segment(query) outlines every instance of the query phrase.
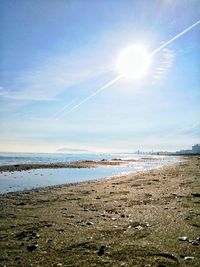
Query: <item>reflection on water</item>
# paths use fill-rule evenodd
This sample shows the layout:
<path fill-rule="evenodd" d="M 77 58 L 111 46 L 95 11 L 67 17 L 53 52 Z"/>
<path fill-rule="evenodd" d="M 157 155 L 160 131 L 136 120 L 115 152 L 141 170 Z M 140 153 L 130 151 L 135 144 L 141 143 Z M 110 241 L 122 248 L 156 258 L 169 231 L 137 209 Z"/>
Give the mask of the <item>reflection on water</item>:
<path fill-rule="evenodd" d="M 140 161 L 125 165 L 93 168 L 84 168 L 80 169 L 76 168 L 66 169 L 39 169 L 26 171 L 5 172 L 0 173 L 0 193 L 3 193 L 19 191 L 29 189 L 58 185 L 85 181 L 98 179 L 112 176 L 126 174 L 126 173 L 142 171 L 157 168 L 180 161 L 180 158 L 176 157 L 166 157 L 159 160 L 149 161 L 144 162 Z"/>
<path fill-rule="evenodd" d="M 0 153 L 0 166 L 4 165 L 25 164 L 42 163 L 40 164 L 47 163 L 69 162 L 72 162 L 82 160 L 96 160 L 107 159 L 109 160 L 114 158 L 139 160 L 141 157 L 145 157 L 146 156 L 142 154 L 126 153 L 10 153 L 6 152 L 8 153 Z M 161 156 L 151 155 L 145 155 L 151 158 L 158 158 Z"/>

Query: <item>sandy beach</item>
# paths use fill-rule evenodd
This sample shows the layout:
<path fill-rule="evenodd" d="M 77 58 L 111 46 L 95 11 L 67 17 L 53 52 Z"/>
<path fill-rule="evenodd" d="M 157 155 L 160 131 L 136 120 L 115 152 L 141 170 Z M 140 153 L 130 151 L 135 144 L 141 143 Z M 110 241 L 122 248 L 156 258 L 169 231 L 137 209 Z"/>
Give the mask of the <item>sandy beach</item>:
<path fill-rule="evenodd" d="M 200 223 L 199 199 L 200 195 L 200 156 L 195 156 L 186 157 L 184 162 L 154 170 L 101 180 L 70 185 L 0 195 L 1 208 L 0 217 L 1 236 L 0 259 L 0 266 L 82 266 L 86 267 L 91 266 L 155 266 L 159 267 L 170 266 L 200 266 L 200 235 L 199 231 Z"/>

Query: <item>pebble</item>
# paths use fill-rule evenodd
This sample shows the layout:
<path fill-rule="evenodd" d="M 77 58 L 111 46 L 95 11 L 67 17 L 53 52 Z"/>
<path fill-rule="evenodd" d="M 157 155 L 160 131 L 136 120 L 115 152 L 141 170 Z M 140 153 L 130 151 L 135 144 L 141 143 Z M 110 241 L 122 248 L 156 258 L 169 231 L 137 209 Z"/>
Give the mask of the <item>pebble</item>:
<path fill-rule="evenodd" d="M 98 255 L 101 256 L 105 253 L 105 246 L 101 246 L 97 252 Z"/>
<path fill-rule="evenodd" d="M 64 229 L 57 229 L 58 233 L 61 234 L 64 232 Z"/>
<path fill-rule="evenodd" d="M 30 252 L 31 252 L 37 248 L 38 246 L 38 244 L 30 244 L 27 246 L 27 250 Z"/>
<path fill-rule="evenodd" d="M 198 247 L 199 243 L 197 240 L 189 240 L 189 244 L 190 243 L 193 245 L 197 245 Z"/>
<path fill-rule="evenodd" d="M 188 239 L 188 237 L 186 236 L 182 236 L 177 239 L 180 241 L 187 241 Z"/>
<path fill-rule="evenodd" d="M 192 193 L 190 194 L 194 197 L 200 197 L 200 193 Z"/>
<path fill-rule="evenodd" d="M 134 227 L 139 230 L 143 230 L 143 227 L 139 225 L 139 226 Z"/>
<path fill-rule="evenodd" d="M 90 222 L 86 222 L 87 225 L 93 225 L 95 223 L 88 221 Z"/>
<path fill-rule="evenodd" d="M 184 260 L 193 260 L 195 258 L 190 256 L 186 256 L 185 255 Z"/>

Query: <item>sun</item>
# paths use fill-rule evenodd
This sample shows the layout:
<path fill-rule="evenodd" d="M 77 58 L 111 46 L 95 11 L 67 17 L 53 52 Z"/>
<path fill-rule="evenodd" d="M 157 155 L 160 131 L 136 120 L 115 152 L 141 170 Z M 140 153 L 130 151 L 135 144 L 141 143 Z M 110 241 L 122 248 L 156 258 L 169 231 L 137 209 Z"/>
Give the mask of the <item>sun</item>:
<path fill-rule="evenodd" d="M 117 61 L 117 69 L 121 76 L 128 79 L 140 79 L 144 77 L 147 72 L 149 64 L 149 55 L 148 55 L 146 50 L 145 49 L 142 45 L 135 44 L 126 48 L 121 52 Z"/>

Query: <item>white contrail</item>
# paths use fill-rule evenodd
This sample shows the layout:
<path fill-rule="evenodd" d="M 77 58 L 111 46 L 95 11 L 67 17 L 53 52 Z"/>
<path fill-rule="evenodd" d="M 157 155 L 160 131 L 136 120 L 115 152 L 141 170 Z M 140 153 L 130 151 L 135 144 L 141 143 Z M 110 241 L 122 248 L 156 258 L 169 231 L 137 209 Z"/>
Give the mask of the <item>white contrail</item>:
<path fill-rule="evenodd" d="M 68 114 L 72 112 L 72 111 L 76 109 L 81 105 L 86 102 L 93 97 L 99 93 L 103 90 L 109 87 L 118 81 L 122 78 L 122 75 L 117 76 L 116 78 L 109 82 L 105 85 L 100 88 L 90 95 L 84 99 L 76 105 L 74 106 L 66 113 L 64 114 Z"/>
<path fill-rule="evenodd" d="M 150 54 L 150 57 L 157 53 L 159 51 L 166 46 L 178 38 L 184 34 L 188 31 L 191 30 L 191 29 L 199 24 L 200 24 L 200 20 L 197 21 L 197 22 L 193 24 L 185 30 L 180 33 L 171 39 L 155 50 Z"/>
<path fill-rule="evenodd" d="M 116 78 L 109 82 L 107 84 L 100 88 L 90 95 L 74 106 L 66 113 L 64 114 L 68 114 L 70 113 L 74 110 L 76 109 L 84 103 L 88 101 L 90 99 L 96 95 L 100 92 L 112 85 L 124 77 L 121 75 L 119 76 L 116 77 Z M 193 24 L 185 30 L 180 33 L 165 43 L 155 50 L 149 55 L 150 57 L 152 56 L 171 43 L 184 34 L 199 24 L 200 24 L 200 20 L 197 21 L 197 22 Z"/>
<path fill-rule="evenodd" d="M 52 118 L 57 119 L 61 116 L 58 115 L 61 115 L 63 112 L 64 111 L 75 102 L 78 98 L 77 96 L 76 98 L 72 100 L 72 101 L 68 103 L 61 109 L 55 113 L 52 117 Z"/>

